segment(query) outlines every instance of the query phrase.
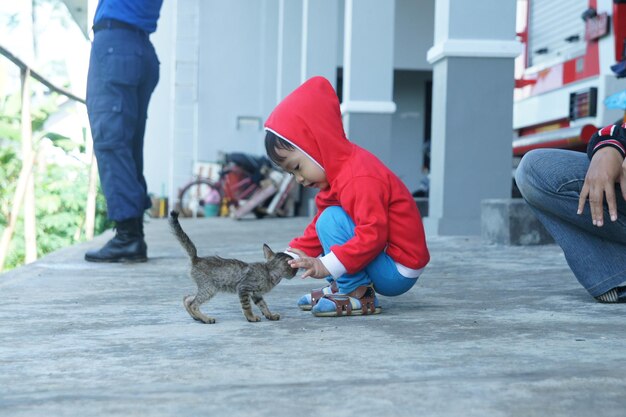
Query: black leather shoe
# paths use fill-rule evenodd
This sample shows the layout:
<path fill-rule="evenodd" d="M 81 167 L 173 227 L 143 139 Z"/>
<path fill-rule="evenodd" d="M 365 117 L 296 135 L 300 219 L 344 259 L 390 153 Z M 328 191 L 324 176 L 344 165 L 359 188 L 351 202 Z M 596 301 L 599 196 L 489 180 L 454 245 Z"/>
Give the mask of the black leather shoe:
<path fill-rule="evenodd" d="M 147 246 L 143 237 L 142 228 L 142 219 L 130 219 L 124 221 L 118 222 L 116 226 L 116 235 L 104 245 L 101 249 L 94 251 L 90 251 L 85 254 L 85 260 L 91 262 L 107 262 L 111 263 L 122 262 L 147 262 Z"/>

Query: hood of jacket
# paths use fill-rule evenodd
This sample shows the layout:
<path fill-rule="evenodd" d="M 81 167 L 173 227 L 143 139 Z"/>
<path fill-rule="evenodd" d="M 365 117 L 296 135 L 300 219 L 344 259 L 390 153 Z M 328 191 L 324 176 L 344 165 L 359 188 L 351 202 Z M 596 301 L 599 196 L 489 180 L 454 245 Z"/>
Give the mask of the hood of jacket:
<path fill-rule="evenodd" d="M 345 161 L 352 154 L 354 146 L 346 137 L 343 126 L 338 97 L 330 82 L 325 78 L 318 76 L 308 80 L 283 99 L 269 116 L 265 124 L 265 128 L 291 143 L 305 153 L 324 170 L 329 183 L 333 182 Z"/>

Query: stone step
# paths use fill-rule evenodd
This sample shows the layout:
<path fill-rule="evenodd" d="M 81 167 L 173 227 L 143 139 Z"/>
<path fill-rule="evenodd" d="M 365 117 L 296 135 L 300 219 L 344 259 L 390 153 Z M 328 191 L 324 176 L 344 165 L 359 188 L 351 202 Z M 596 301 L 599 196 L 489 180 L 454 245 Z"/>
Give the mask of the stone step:
<path fill-rule="evenodd" d="M 510 199 L 488 199 L 482 200 L 481 207 L 481 235 L 483 242 L 489 244 L 512 245 L 534 245 L 551 244 L 555 241 L 539 221 L 524 200 L 520 198 L 512 198 Z"/>

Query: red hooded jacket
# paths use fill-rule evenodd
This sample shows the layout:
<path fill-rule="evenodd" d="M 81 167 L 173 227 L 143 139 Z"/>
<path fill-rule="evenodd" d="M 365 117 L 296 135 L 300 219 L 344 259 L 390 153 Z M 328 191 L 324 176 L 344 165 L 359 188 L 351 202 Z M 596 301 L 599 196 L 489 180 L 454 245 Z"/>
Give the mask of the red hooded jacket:
<path fill-rule="evenodd" d="M 333 253 L 343 265 L 348 273 L 355 273 L 361 270 L 384 250 L 394 261 L 410 269 L 422 269 L 430 260 L 420 214 L 416 204 L 409 191 L 399 178 L 371 153 L 352 143 L 346 138 L 343 127 L 338 98 L 331 84 L 324 77 L 314 77 L 304 83 L 278 104 L 267 120 L 265 127 L 298 147 L 324 169 L 329 185 L 327 189 L 319 191 L 316 197 L 318 213 L 301 236 L 291 241 L 290 246 L 301 250 L 313 257 L 320 255 L 323 250 L 314 227 L 320 213 L 328 206 L 341 206 L 355 223 L 355 236 L 344 244 L 331 247 Z"/>

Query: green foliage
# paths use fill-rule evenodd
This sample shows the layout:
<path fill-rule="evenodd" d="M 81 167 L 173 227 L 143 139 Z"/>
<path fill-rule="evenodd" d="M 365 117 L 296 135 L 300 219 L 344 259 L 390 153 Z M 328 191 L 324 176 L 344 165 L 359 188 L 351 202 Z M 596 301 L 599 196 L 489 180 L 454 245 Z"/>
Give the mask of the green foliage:
<path fill-rule="evenodd" d="M 34 174 L 35 187 L 37 251 L 39 256 L 84 240 L 84 233 L 80 232 L 84 224 L 88 185 L 89 165 L 77 163 L 75 158 L 68 157 L 65 162 L 60 158 L 54 158 L 54 162 L 47 163 L 43 166 L 36 166 Z M 19 105 L 15 106 L 14 98 L 10 97 L 0 101 L 0 235 L 7 225 L 15 189 L 22 163 L 19 156 L 20 150 Z M 53 99 L 33 111 L 33 137 L 47 137 L 53 145 L 67 153 L 84 152 L 83 137 L 76 140 L 51 132 L 42 132 L 45 121 L 56 109 Z M 16 226 L 4 267 L 5 271 L 24 263 L 24 251 L 23 221 L 20 215 L 17 221 Z M 96 218 L 95 233 L 98 234 L 112 226 L 106 217 L 106 203 L 99 189 L 96 201 Z M 42 144 L 36 143 L 36 147 Z"/>
<path fill-rule="evenodd" d="M 51 99 L 39 104 L 39 106 L 31 109 L 32 129 L 33 132 L 39 132 L 43 131 L 44 125 L 47 120 L 51 114 L 58 110 L 57 108 L 55 100 L 58 96 L 56 93 L 51 95 Z M 46 135 L 50 133 L 47 132 Z"/>
<path fill-rule="evenodd" d="M 14 127 L 9 118 L 0 115 L 0 138 L 15 139 L 19 138 L 20 134 L 19 126 Z"/>
<path fill-rule="evenodd" d="M 87 169 L 83 168 L 78 171 L 66 166 L 62 167 L 56 164 L 47 166 L 45 175 L 38 179 L 38 186 L 36 190 L 37 231 L 38 249 L 38 254 L 44 254 L 69 244 L 75 243 L 74 235 L 82 223 L 84 216 L 88 183 Z"/>
<path fill-rule="evenodd" d="M 80 149 L 80 145 L 69 138 L 65 136 L 56 133 L 50 132 L 46 133 L 46 137 L 53 143 L 53 145 L 62 149 L 67 153 L 71 152 L 71 151 L 76 149 Z"/>
<path fill-rule="evenodd" d="M 0 228 L 4 228 L 7 223 L 11 209 L 12 200 L 20 170 L 22 165 L 21 161 L 18 157 L 16 150 L 17 146 L 16 141 L 10 138 L 2 138 L 0 135 Z M 2 125 L 1 120 L 0 125 Z"/>
<path fill-rule="evenodd" d="M 96 196 L 96 212 L 95 225 L 94 227 L 95 231 L 95 235 L 100 234 L 106 230 L 113 228 L 115 223 L 107 218 L 107 209 L 106 200 L 103 193 L 102 189 L 98 186 L 98 192 Z"/>

